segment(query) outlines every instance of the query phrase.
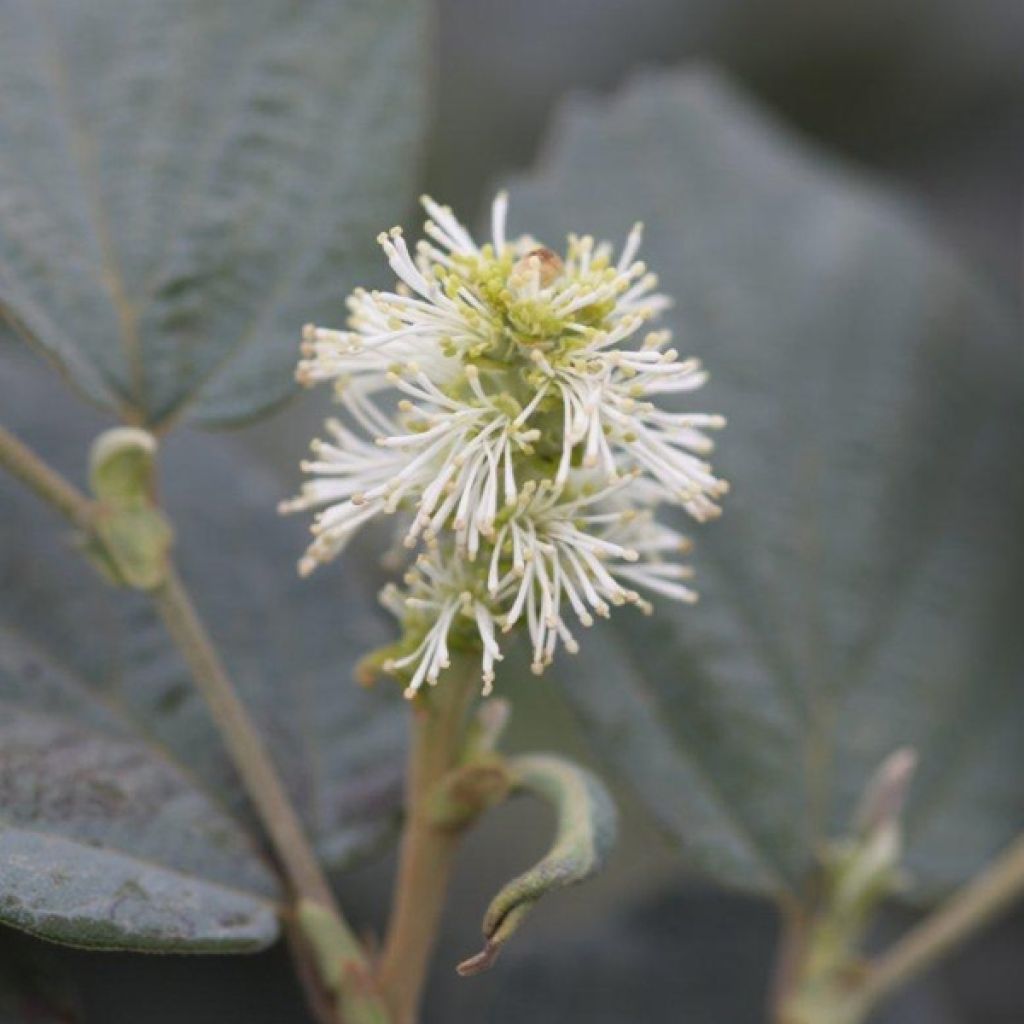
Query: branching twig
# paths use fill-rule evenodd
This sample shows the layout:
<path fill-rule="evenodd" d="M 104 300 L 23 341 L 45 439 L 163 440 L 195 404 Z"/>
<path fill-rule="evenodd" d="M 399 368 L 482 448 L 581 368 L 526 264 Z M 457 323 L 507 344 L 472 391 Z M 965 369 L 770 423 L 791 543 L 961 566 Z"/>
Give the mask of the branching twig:
<path fill-rule="evenodd" d="M 90 528 L 92 513 L 92 501 L 62 476 L 45 463 L 21 441 L 5 429 L 0 426 L 0 465 L 25 484 L 45 502 L 53 507 L 78 528 L 86 530 Z"/>
<path fill-rule="evenodd" d="M 878 959 L 868 973 L 863 992 L 863 998 L 868 1006 L 872 1006 L 926 968 L 1010 906 L 1024 894 L 1024 836 L 1017 840 L 987 869 L 968 883 L 943 906 L 927 917 Z"/>

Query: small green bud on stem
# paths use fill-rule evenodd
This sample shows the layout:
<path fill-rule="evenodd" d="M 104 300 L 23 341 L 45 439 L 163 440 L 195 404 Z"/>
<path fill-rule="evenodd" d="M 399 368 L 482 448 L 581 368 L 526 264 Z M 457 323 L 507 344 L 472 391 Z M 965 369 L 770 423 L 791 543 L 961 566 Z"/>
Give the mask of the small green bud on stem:
<path fill-rule="evenodd" d="M 104 576 L 114 584 L 141 590 L 154 590 L 166 578 L 173 535 L 170 525 L 155 501 L 155 464 L 157 441 L 151 434 L 138 428 L 118 427 L 101 434 L 94 443 L 90 459 L 90 481 L 95 500 L 92 536 L 85 541 L 84 550 Z"/>
<path fill-rule="evenodd" d="M 887 757 L 868 784 L 852 821 L 852 837 L 832 843 L 824 858 L 818 898 L 809 917 L 800 921 L 790 937 L 794 955 L 789 978 L 784 979 L 778 1007 L 777 1024 L 859 1024 L 867 1010 L 862 994 L 867 971 L 861 952 L 863 938 L 877 909 L 899 886 L 899 864 L 902 853 L 902 812 L 917 759 L 913 750 L 901 749 Z"/>

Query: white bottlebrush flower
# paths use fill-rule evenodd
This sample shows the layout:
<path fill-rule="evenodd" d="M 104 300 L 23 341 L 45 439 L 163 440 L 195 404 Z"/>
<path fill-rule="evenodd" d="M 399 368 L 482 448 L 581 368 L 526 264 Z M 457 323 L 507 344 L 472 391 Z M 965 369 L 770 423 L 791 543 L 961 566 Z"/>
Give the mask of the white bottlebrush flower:
<path fill-rule="evenodd" d="M 455 634 L 482 650 L 484 685 L 489 688 L 500 652 L 497 636 L 524 622 L 530 635 L 537 672 L 550 662 L 559 643 L 574 651 L 577 643 L 566 619 L 588 625 L 614 605 L 632 603 L 647 610 L 641 589 L 686 602 L 696 598 L 686 583 L 691 571 L 671 559 L 686 543 L 654 517 L 659 504 L 680 506 L 698 521 L 716 516 L 725 487 L 705 460 L 713 445 L 706 432 L 724 425 L 719 416 L 666 410 L 660 397 L 698 390 L 706 378 L 697 360 L 679 360 L 667 331 L 646 328 L 669 303 L 637 255 L 642 229 L 635 225 L 617 259 L 610 244 L 572 235 L 562 256 L 527 237 L 507 238 L 507 198 L 502 192 L 492 205 L 491 240 L 479 246 L 449 210 L 425 198 L 427 238 L 411 252 L 399 228 L 378 237 L 399 282 L 394 292 L 357 290 L 350 299 L 348 330 L 306 327 L 297 377 L 302 383 L 333 382 L 342 411 L 302 467 L 311 478 L 284 511 L 315 510 L 314 540 L 299 566 L 304 573 L 337 555 L 362 524 L 382 514 L 404 513 L 406 545 L 426 547 L 403 590 L 389 589 L 386 603 L 405 621 L 412 646 L 390 666 L 408 677 L 408 693 L 436 680 L 447 664 L 449 638 Z"/>

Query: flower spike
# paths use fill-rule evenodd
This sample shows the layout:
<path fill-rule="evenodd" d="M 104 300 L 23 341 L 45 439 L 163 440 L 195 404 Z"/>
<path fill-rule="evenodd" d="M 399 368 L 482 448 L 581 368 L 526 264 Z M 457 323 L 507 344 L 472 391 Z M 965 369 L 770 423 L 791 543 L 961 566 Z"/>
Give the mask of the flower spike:
<path fill-rule="evenodd" d="M 669 331 L 649 328 L 671 301 L 656 291 L 657 279 L 638 258 L 643 226 L 635 224 L 617 258 L 610 244 L 574 234 L 561 254 L 527 236 L 508 238 L 508 195 L 501 191 L 491 206 L 491 241 L 480 246 L 448 208 L 424 196 L 426 238 L 410 250 L 399 227 L 378 236 L 398 283 L 393 291 L 354 291 L 346 331 L 307 325 L 296 377 L 306 386 L 331 381 L 341 410 L 301 467 L 310 476 L 298 497 L 282 504 L 282 512 L 313 511 L 313 540 L 299 567 L 304 574 L 337 556 L 364 524 L 383 516 L 401 516 L 404 545 L 421 551 L 403 587 L 388 587 L 381 598 L 406 627 L 402 649 L 386 666 L 405 680 L 407 696 L 438 681 L 454 645 L 479 650 L 484 691 L 489 693 L 502 652 L 501 636 L 523 625 L 529 635 L 534 671 L 543 672 L 559 646 L 577 650 L 576 630 L 626 603 L 651 611 L 645 593 L 685 602 L 696 601 L 689 568 L 676 560 L 690 545 L 682 535 L 657 520 L 659 509 L 675 505 L 700 522 L 716 517 L 728 488 L 706 461 L 724 418 L 679 407 L 707 378 L 698 360 L 678 358 Z"/>

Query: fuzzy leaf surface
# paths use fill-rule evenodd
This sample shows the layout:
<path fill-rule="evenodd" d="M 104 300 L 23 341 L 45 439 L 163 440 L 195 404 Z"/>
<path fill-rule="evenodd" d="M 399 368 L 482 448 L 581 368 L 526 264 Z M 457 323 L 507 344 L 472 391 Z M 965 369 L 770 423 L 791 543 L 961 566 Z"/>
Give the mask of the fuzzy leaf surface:
<path fill-rule="evenodd" d="M 263 414 L 290 394 L 300 326 L 308 320 L 338 321 L 346 291 L 380 265 L 373 241 L 377 232 L 400 217 L 412 195 L 425 105 L 428 40 L 426 0 L 30 0 L 10 0 L 0 7 L 0 294 L 0 304 L 80 390 L 127 421 L 163 426 L 185 414 L 205 424 L 226 424 Z"/>

